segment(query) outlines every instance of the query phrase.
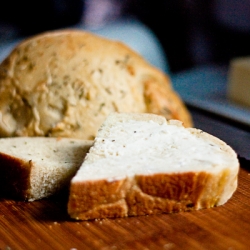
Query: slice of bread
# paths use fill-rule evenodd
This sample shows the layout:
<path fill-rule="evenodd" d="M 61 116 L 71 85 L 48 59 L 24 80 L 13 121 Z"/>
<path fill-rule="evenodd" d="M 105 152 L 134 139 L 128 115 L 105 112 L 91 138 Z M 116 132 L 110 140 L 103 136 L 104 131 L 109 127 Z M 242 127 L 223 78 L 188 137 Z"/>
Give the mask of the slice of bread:
<path fill-rule="evenodd" d="M 166 121 L 164 117 L 151 114 L 122 114 L 112 113 L 106 120 L 100 128 L 94 143 L 77 173 L 71 181 L 68 205 L 68 213 L 73 219 L 84 220 L 111 217 L 119 217 L 176 212 L 206 208 L 222 205 L 232 196 L 237 187 L 237 181 L 239 166 L 237 155 L 232 148 L 218 138 L 195 128 L 185 128 L 179 121 L 173 120 Z"/>
<path fill-rule="evenodd" d="M 0 193 L 5 197 L 10 197 L 28 201 L 32 201 L 44 198 L 56 193 L 68 184 L 80 166 L 85 156 L 93 142 L 89 141 L 66 138 L 59 138 L 27 137 L 29 138 L 20 137 L 16 138 L 6 138 L 0 139 Z"/>

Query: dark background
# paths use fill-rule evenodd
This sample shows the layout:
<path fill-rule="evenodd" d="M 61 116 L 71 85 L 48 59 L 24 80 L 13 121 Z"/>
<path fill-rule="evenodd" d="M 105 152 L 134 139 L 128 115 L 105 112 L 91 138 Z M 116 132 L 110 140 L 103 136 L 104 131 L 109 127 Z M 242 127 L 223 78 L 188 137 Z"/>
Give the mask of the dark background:
<path fill-rule="evenodd" d="M 200 64 L 212 63 L 221 64 L 228 63 L 232 57 L 246 55 L 250 55 L 250 32 L 246 29 L 236 29 L 229 25 L 225 25 L 215 18 L 214 12 L 215 0 L 168 0 L 164 1 L 140 0 L 130 0 L 120 1 L 112 0 L 116 3 L 122 5 L 122 11 L 121 16 L 135 16 L 150 28 L 156 35 L 159 39 L 163 47 L 168 60 L 171 71 L 176 72 L 187 69 Z M 65 27 L 76 24 L 82 21 L 86 10 L 84 0 L 48 0 L 38 1 L 26 0 L 22 1 L 14 0 L 9 0 L 0 2 L 0 40 L 12 39 L 21 36 L 25 36 L 32 35 L 47 30 Z M 250 1 L 245 0 L 246 8 L 243 7 L 243 11 L 250 10 Z M 232 11 L 231 15 L 234 15 Z"/>

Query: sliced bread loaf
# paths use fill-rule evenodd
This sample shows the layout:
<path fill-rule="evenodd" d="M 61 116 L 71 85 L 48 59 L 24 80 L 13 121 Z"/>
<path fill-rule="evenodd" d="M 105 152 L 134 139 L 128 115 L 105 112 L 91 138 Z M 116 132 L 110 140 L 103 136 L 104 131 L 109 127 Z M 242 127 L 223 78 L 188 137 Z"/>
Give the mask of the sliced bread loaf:
<path fill-rule="evenodd" d="M 29 201 L 33 201 L 47 197 L 55 193 L 68 184 L 80 166 L 86 154 L 93 142 L 89 141 L 65 138 L 61 138 L 25 137 L 21 137 L 17 138 L 6 138 L 0 139 L 0 189 L 1 195 L 7 196 Z"/>
<path fill-rule="evenodd" d="M 237 179 L 239 167 L 237 156 L 233 149 L 224 142 L 213 136 L 195 128 L 185 128 L 179 121 L 173 120 L 166 121 L 164 117 L 151 114 L 124 114 L 112 113 L 106 120 L 100 128 L 94 143 L 77 173 L 71 181 L 68 205 L 68 213 L 72 218 L 82 220 L 111 217 L 120 217 L 195 210 L 222 205 L 232 196 L 237 187 Z"/>

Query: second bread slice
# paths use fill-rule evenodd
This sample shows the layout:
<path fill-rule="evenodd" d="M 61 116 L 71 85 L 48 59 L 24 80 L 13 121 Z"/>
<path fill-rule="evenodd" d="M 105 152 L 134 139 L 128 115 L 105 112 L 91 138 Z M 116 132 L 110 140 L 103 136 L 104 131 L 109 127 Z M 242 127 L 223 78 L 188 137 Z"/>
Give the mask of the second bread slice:
<path fill-rule="evenodd" d="M 163 117 L 150 114 L 122 114 L 114 113 L 109 116 L 100 129 L 94 143 L 81 167 L 71 182 L 68 209 L 69 215 L 73 218 L 83 220 L 111 217 L 119 217 L 163 213 L 167 213 L 208 208 L 224 204 L 233 194 L 237 187 L 237 180 L 239 164 L 236 154 L 233 149 L 224 142 L 217 138 L 200 130 L 192 128 L 188 129 L 183 127 L 179 121 L 172 120 L 168 121 Z"/>
<path fill-rule="evenodd" d="M 23 200 L 32 201 L 44 198 L 54 194 L 68 184 L 82 163 L 86 154 L 93 143 L 92 141 L 81 140 L 66 138 L 25 137 L 19 137 L 15 138 L 6 138 L 0 139 L 0 191 L 3 196 L 11 197 Z"/>

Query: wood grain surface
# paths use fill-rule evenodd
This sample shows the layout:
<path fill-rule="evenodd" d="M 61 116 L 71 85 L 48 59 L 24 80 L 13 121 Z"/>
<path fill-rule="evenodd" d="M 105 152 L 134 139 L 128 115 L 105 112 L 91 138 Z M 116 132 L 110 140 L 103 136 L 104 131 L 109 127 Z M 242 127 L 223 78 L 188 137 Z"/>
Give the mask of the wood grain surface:
<path fill-rule="evenodd" d="M 239 183 L 238 188 L 234 195 L 225 205 L 213 208 L 196 211 L 168 214 L 112 219 L 97 220 L 91 221 L 72 221 L 67 214 L 66 208 L 67 200 L 67 195 L 64 191 L 61 194 L 51 198 L 33 202 L 24 202 L 9 200 L 0 200 L 0 250 L 21 250 L 37 249 L 48 250 L 53 249 L 82 250 L 94 249 L 99 250 L 138 250 L 156 250 L 160 249 L 167 250 L 181 249 L 188 250 L 199 250 L 203 249 L 214 250 L 239 250 L 250 249 L 250 162 L 246 160 L 242 159 L 242 166 L 239 173 Z M 205 126 L 209 125 L 211 130 L 210 123 L 205 122 L 195 115 L 198 126 Z M 227 133 L 227 137 L 232 135 Z"/>
<path fill-rule="evenodd" d="M 6 250 L 23 249 L 66 249 L 70 250 L 91 249 L 113 250 L 120 249 L 221 249 L 229 250 L 240 249 L 249 249 L 250 245 L 250 170 L 241 168 L 239 175 L 239 185 L 237 191 L 233 196 L 225 205 L 215 208 L 196 211 L 179 213 L 114 219 L 109 219 L 79 222 L 70 220 L 66 211 L 66 201 L 63 195 L 44 200 L 29 203 L 10 200 L 1 200 L 0 205 L 0 249 Z"/>

